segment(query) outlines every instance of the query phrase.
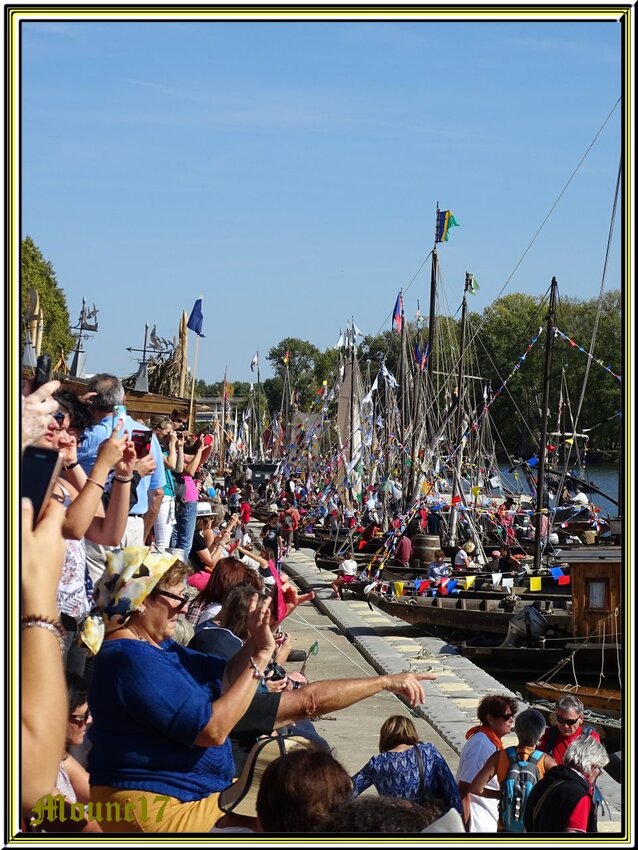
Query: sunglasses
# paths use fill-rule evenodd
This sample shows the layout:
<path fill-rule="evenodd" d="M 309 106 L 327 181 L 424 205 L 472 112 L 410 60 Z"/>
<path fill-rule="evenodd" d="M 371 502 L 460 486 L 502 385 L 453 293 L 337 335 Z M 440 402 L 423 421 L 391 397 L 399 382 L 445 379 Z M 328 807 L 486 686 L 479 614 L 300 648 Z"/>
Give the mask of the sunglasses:
<path fill-rule="evenodd" d="M 79 726 L 82 726 L 86 724 L 90 716 L 90 712 L 88 709 L 84 714 L 78 715 L 73 714 L 69 716 L 69 721 Z"/>
<path fill-rule="evenodd" d="M 507 721 L 513 719 L 513 715 L 512 713 L 508 713 L 506 714 L 498 715 L 498 717 Z"/>
<path fill-rule="evenodd" d="M 172 593 L 164 590 L 159 590 L 158 594 L 177 601 L 180 603 L 178 607 L 180 608 L 184 606 L 188 602 L 190 598 L 189 594 L 185 594 L 181 596 Z"/>
<path fill-rule="evenodd" d="M 565 718 L 558 715 L 556 715 L 556 719 L 557 723 L 565 725 L 572 726 L 577 723 L 580 718 L 580 716 L 576 718 L 572 719 Z"/>
<path fill-rule="evenodd" d="M 54 418 L 58 425 L 62 426 L 65 420 L 65 412 L 59 410 L 52 413 L 51 416 Z"/>

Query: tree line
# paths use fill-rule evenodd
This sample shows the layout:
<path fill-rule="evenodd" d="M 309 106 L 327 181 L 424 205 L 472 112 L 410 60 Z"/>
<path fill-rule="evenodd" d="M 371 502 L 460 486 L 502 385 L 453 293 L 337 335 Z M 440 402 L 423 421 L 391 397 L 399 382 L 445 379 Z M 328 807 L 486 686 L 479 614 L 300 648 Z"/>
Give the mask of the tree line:
<path fill-rule="evenodd" d="M 623 353 L 621 290 L 611 290 L 598 299 L 563 298 L 559 304 L 555 325 L 561 333 L 555 336 L 550 383 L 550 428 L 588 434 L 590 447 L 613 455 L 621 440 L 622 381 L 613 376 L 622 375 Z M 494 427 L 511 453 L 523 455 L 536 451 L 544 385 L 544 332 L 528 352 L 528 347 L 545 323 L 547 308 L 544 298 L 513 292 L 496 300 L 481 312 L 469 312 L 465 371 L 482 377 L 491 396 L 503 389 L 489 409 Z M 333 347 L 322 351 L 310 341 L 288 336 L 268 350 L 267 358 L 274 374 L 261 383 L 261 407 L 272 414 L 294 408 L 307 412 L 315 402 L 325 380 L 331 387 L 338 373 L 339 351 Z M 21 269 L 23 342 L 29 286 L 37 288 L 45 316 L 43 347 L 55 360 L 63 353 L 67 356 L 74 346 L 66 300 L 52 267 L 29 236 L 22 242 Z M 356 350 L 364 380 L 373 381 L 382 362 L 392 374 L 400 374 L 401 337 L 394 329 L 375 336 L 365 336 Z M 458 367 L 460 336 L 460 318 L 443 316 L 438 320 L 434 372 L 453 374 Z M 196 397 L 223 396 L 225 382 L 198 379 L 195 388 Z M 421 351 L 428 337 L 428 331 L 406 323 L 409 357 L 414 354 L 414 342 L 421 338 Z M 228 381 L 228 395 L 249 399 L 250 382 Z"/>

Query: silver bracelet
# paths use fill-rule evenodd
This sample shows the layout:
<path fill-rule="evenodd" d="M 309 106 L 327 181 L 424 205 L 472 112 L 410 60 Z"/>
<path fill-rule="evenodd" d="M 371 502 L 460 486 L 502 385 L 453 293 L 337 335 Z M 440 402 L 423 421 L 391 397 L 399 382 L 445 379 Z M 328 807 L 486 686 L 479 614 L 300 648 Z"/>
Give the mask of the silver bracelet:
<path fill-rule="evenodd" d="M 31 619 L 26 619 L 21 622 L 21 629 L 26 629 L 36 627 L 45 629 L 55 635 L 58 641 L 61 653 L 64 655 L 65 651 L 65 643 L 63 638 L 60 633 L 60 628 L 54 624 L 45 620 L 33 618 Z"/>

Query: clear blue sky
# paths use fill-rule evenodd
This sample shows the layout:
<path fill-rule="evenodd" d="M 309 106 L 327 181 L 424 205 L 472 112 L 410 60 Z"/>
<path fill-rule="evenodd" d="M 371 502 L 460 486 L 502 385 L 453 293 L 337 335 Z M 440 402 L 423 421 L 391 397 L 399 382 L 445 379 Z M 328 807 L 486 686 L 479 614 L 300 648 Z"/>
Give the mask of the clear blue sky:
<path fill-rule="evenodd" d="M 125 346 L 141 347 L 145 319 L 164 337 L 176 335 L 180 314 L 203 292 L 205 339 L 201 341 L 197 377 L 215 380 L 251 380 L 250 358 L 260 350 L 262 380 L 272 374 L 265 353 L 287 335 L 308 339 L 322 349 L 334 344 L 349 317 L 367 334 L 386 329 L 399 288 L 406 288 L 432 248 L 435 204 L 453 211 L 460 225 L 439 250 L 451 314 L 460 302 L 465 271 L 473 271 L 481 287 L 471 306 L 480 311 L 496 297 L 621 93 L 620 25 L 613 22 L 361 22 L 24 22 L 22 34 L 22 235 L 30 235 L 54 267 L 75 323 L 83 296 L 99 307 L 100 334 L 87 343 L 87 370 L 127 374 L 137 368 Z M 562 298 L 598 296 L 621 143 L 619 106 L 505 291 L 542 294 L 556 274 Z M 406 315 L 413 318 L 417 299 L 428 313 L 429 264 L 405 295 Z M 606 289 L 620 287 L 619 239 L 616 235 Z M 189 334 L 189 361 L 192 365 L 194 335 Z"/>

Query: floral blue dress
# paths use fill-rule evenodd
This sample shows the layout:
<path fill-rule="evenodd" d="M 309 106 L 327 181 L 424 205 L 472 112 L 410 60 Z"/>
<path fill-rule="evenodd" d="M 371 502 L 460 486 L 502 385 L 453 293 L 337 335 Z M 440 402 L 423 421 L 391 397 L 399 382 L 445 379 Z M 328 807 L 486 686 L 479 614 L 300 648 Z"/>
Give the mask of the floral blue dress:
<path fill-rule="evenodd" d="M 361 794 L 364 790 L 373 785 L 380 796 L 388 796 L 406 799 L 416 803 L 421 802 L 420 775 L 415 747 L 419 747 L 423 762 L 426 799 L 441 800 L 450 808 L 454 808 L 462 814 L 462 804 L 457 784 L 449 767 L 435 746 L 431 744 L 420 742 L 407 750 L 394 752 L 390 751 L 373 756 L 365 766 L 352 777 L 354 788 L 354 796 Z"/>

